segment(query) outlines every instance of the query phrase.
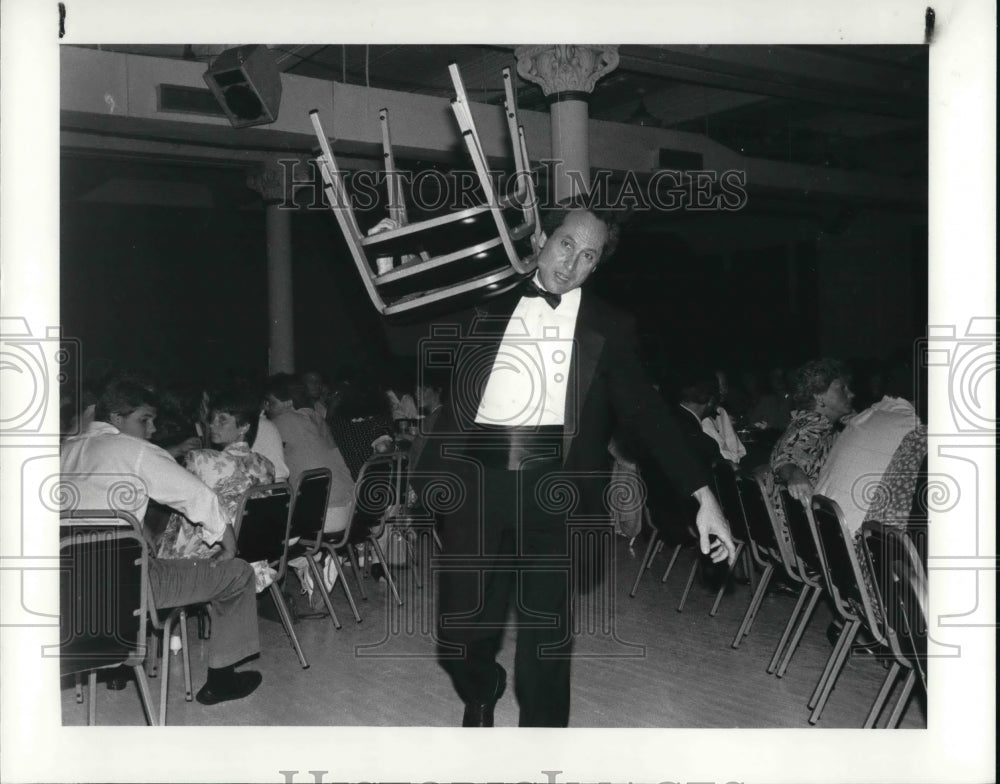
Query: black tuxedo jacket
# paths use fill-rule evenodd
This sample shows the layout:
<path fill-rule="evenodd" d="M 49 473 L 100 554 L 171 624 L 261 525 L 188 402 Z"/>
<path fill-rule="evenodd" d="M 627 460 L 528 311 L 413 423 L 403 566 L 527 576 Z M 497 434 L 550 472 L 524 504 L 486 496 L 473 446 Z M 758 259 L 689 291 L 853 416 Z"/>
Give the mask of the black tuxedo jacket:
<path fill-rule="evenodd" d="M 585 485 L 588 473 L 606 485 L 612 459 L 607 448 L 614 429 L 622 427 L 642 443 L 681 497 L 709 483 L 709 474 L 699 459 L 692 455 L 670 409 L 649 382 L 639 358 L 637 340 L 633 318 L 584 289 L 576 323 L 566 398 L 562 469 L 571 480 Z M 450 368 L 452 378 L 447 405 L 433 425 L 421 461 L 420 473 L 425 476 L 440 470 L 461 474 L 460 466 L 445 459 L 449 446 L 453 448 L 476 437 L 474 419 L 503 335 L 520 295 L 515 294 L 492 300 L 478 309 L 472 323 L 459 330 L 457 324 L 441 341 L 453 340 Z M 583 492 L 577 514 L 607 515 L 602 492 Z M 426 350 L 424 360 L 431 359 L 431 350 Z"/>

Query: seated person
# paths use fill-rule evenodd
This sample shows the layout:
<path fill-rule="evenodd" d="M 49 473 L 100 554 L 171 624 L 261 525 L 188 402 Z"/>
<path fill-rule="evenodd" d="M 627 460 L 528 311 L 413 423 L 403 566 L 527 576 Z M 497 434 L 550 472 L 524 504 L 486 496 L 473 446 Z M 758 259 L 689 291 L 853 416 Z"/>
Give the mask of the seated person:
<path fill-rule="evenodd" d="M 718 382 L 711 373 L 694 371 L 681 378 L 677 396 L 678 402 L 674 413 L 679 428 L 691 452 L 699 458 L 701 463 L 707 468 L 723 457 L 718 439 L 707 433 L 702 423 L 705 418 L 712 416 L 716 409 L 718 401 Z"/>
<path fill-rule="evenodd" d="M 343 386 L 336 409 L 332 411 L 327 420 L 334 440 L 339 448 L 352 477 L 356 481 L 362 465 L 374 454 L 382 454 L 393 451 L 395 446 L 389 402 L 384 392 L 370 377 L 357 376 Z"/>
<path fill-rule="evenodd" d="M 425 370 L 416 391 L 416 401 L 420 417 L 417 427 L 417 432 L 409 450 L 409 468 L 411 472 L 416 470 L 427 442 L 427 434 L 433 431 L 434 425 L 444 407 L 446 392 L 446 377 Z"/>
<path fill-rule="evenodd" d="M 768 390 L 761 395 L 747 413 L 746 420 L 748 425 L 757 429 L 783 432 L 791 420 L 791 399 L 786 390 L 785 371 L 781 368 L 775 368 L 768 373 Z"/>
<path fill-rule="evenodd" d="M 266 413 L 262 410 L 262 406 L 258 405 L 257 429 L 256 436 L 251 443 L 251 451 L 268 459 L 274 468 L 274 481 L 283 482 L 289 479 L 290 472 L 285 460 L 281 436 L 276 426 L 267 418 Z"/>
<path fill-rule="evenodd" d="M 856 535 L 864 521 L 869 519 L 905 527 L 910 516 L 919 476 L 919 468 L 927 453 L 927 429 L 919 420 L 913 405 L 912 374 L 907 364 L 901 363 L 890 368 L 884 377 L 886 393 L 882 399 L 849 420 L 835 443 L 819 475 L 815 491 L 838 502 L 850 532 Z"/>
<path fill-rule="evenodd" d="M 722 405 L 723 401 L 728 400 L 733 393 L 728 383 L 726 374 L 720 370 L 715 371 L 718 387 L 718 394 L 716 403 L 704 413 L 701 423 L 704 432 L 717 442 L 723 458 L 736 465 L 740 462 L 747 452 L 746 448 L 737 435 L 730 415 Z"/>
<path fill-rule="evenodd" d="M 185 466 L 218 495 L 229 524 L 235 524 L 242 496 L 251 486 L 275 482 L 274 467 L 268 459 L 252 451 L 247 442 L 254 440 L 259 416 L 259 398 L 247 388 L 220 393 L 211 403 L 209 422 L 210 443 L 222 449 L 197 449 L 188 453 Z M 203 528 L 192 523 L 178 512 L 174 511 L 158 543 L 157 556 L 161 558 L 210 558 L 219 544 L 207 544 L 202 535 Z"/>
<path fill-rule="evenodd" d="M 281 373 L 273 376 L 268 380 L 266 391 L 268 416 L 280 433 L 286 462 L 290 472 L 290 482 L 295 485 L 305 470 L 327 467 L 333 472 L 324 531 L 329 532 L 344 530 L 349 522 L 354 494 L 354 481 L 341 453 L 334 441 L 327 425 L 307 402 L 303 385 L 293 375 Z"/>
<path fill-rule="evenodd" d="M 771 451 L 770 470 L 765 476 L 773 506 L 782 526 L 784 543 L 790 542 L 780 499 L 780 487 L 786 486 L 790 495 L 805 506 L 810 504 L 816 481 L 838 435 L 837 425 L 852 412 L 853 395 L 849 387 L 849 380 L 845 366 L 833 359 L 819 359 L 807 363 L 796 371 L 792 399 L 795 409 L 790 423 Z"/>
<path fill-rule="evenodd" d="M 258 687 L 262 679 L 257 671 L 234 671 L 239 662 L 260 652 L 254 571 L 247 563 L 235 557 L 235 536 L 216 494 L 192 474 L 182 468 L 168 452 L 148 442 L 155 430 L 156 402 L 151 389 L 126 377 L 109 383 L 99 395 L 94 420 L 85 433 L 64 442 L 60 458 L 62 481 L 74 489 L 67 496 L 78 510 L 123 509 L 142 521 L 150 499 L 171 507 L 202 528 L 201 538 L 210 545 L 220 544 L 211 559 L 149 560 L 148 579 L 154 604 L 160 609 L 208 602 L 212 609 L 213 631 L 209 644 L 208 679 L 196 695 L 199 702 L 209 705 L 246 697 Z"/>

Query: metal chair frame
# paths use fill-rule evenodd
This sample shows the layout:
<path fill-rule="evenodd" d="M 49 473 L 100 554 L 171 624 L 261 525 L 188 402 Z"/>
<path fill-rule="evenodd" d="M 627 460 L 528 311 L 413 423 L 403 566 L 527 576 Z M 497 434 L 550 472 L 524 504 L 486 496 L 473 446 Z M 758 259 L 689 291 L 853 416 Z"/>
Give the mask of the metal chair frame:
<path fill-rule="evenodd" d="M 77 703 L 84 701 L 78 677 L 85 672 L 88 676 L 88 725 L 96 724 L 96 688 L 97 670 L 129 665 L 135 674 L 138 691 L 148 725 L 157 726 L 158 718 L 153 708 L 150 688 L 142 665 L 146 652 L 146 629 L 148 590 L 148 545 L 136 518 L 127 512 L 114 510 L 74 510 L 61 514 L 60 561 L 70 552 L 73 560 L 69 567 L 70 586 L 93 589 L 103 584 L 102 579 L 109 576 L 103 570 L 111 559 L 106 556 L 77 565 L 75 547 L 102 544 L 116 549 L 131 546 L 138 551 L 138 558 L 127 564 L 138 571 L 137 607 L 131 611 L 114 603 L 114 615 L 119 618 L 123 612 L 137 618 L 135 645 L 132 649 L 115 652 L 112 661 L 106 661 L 107 655 L 95 656 L 94 652 L 78 653 L 76 658 L 64 649 L 74 640 L 77 629 L 108 631 L 107 624 L 115 619 L 103 615 L 112 605 L 107 598 L 124 600 L 127 595 L 117 583 L 100 602 L 100 609 L 87 600 L 92 594 L 61 596 L 61 608 L 69 610 L 69 619 L 61 610 L 62 640 L 59 646 L 62 674 L 77 676 Z M 116 641 L 120 639 L 120 632 L 115 621 L 113 631 Z M 73 623 L 70 631 L 65 628 L 66 619 Z M 70 607 L 63 606 L 68 598 Z M 97 658 L 89 663 L 87 658 Z"/>
<path fill-rule="evenodd" d="M 278 573 L 268 588 L 290 642 L 303 669 L 307 669 L 309 665 L 294 630 L 290 614 L 279 587 L 287 567 L 288 542 L 291 520 L 291 487 L 285 482 L 253 486 L 247 489 L 240 502 L 234 527 L 237 545 L 237 554 L 249 562 L 264 560 Z M 277 508 L 280 514 L 276 515 L 271 507 Z"/>
<path fill-rule="evenodd" d="M 523 131 L 518 121 L 509 69 L 505 69 L 506 112 L 515 162 L 518 189 L 514 196 L 518 204 L 498 198 L 491 181 L 487 164 L 457 67 L 452 65 L 450 70 L 456 94 L 452 107 L 485 196 L 484 204 L 408 224 L 391 148 L 387 108 L 379 112 L 384 150 L 383 154 L 389 179 L 388 191 L 390 215 L 401 225 L 396 228 L 367 237 L 360 231 L 350 198 L 316 109 L 309 114 L 321 150 L 317 159 L 327 198 L 345 238 L 370 299 L 382 315 L 393 315 L 484 289 L 494 294 L 517 283 L 520 276 L 534 270 L 540 230 L 537 204 L 530 175 Z M 492 268 L 455 283 L 406 294 L 393 299 L 383 292 L 386 286 L 443 266 L 485 258 L 501 247 L 504 252 Z M 421 238 L 427 233 L 491 218 L 496 227 L 495 236 L 432 257 L 421 248 Z M 388 255 L 407 256 L 405 261 L 389 271 L 377 272 L 376 258 Z M 511 229 L 503 211 L 513 206 L 519 206 L 525 221 Z M 531 252 L 522 255 L 515 244 L 530 239 Z"/>
<path fill-rule="evenodd" d="M 824 578 L 835 609 L 845 622 L 822 675 L 807 706 L 813 710 L 808 720 L 812 724 L 817 723 L 847 659 L 851 645 L 862 627 L 868 628 L 878 644 L 885 645 L 886 641 L 882 623 L 874 612 L 862 572 L 863 564 L 858 559 L 841 510 L 834 500 L 814 494 L 808 515 L 816 534 L 816 540 L 825 562 Z"/>
<path fill-rule="evenodd" d="M 926 696 L 927 690 L 927 618 L 926 613 L 927 579 L 919 551 L 904 530 L 870 521 L 863 524 L 861 531 L 862 552 L 875 578 L 872 600 L 877 606 L 884 623 L 883 630 L 893 661 L 863 726 L 867 729 L 876 726 L 891 691 L 902 675 L 899 692 L 882 727 L 897 728 L 914 685 L 919 681 Z"/>
<path fill-rule="evenodd" d="M 295 547 L 303 549 L 311 573 L 335 628 L 342 628 L 332 604 L 332 598 L 326 588 L 315 557 L 329 547 L 336 552 L 350 537 L 350 518 L 344 531 L 329 533 L 323 532 L 332 475 L 332 471 L 326 467 L 303 471 L 297 483 L 291 511 L 291 536 L 300 536 L 299 541 Z M 333 551 L 330 556 L 338 575 L 338 579 L 356 621 L 360 623 L 362 619 L 338 557 Z M 317 516 L 312 522 L 303 517 L 310 514 L 306 493 L 315 491 L 318 482 L 325 486 L 321 491 L 322 499 L 312 498 L 312 510 Z M 318 499 L 323 503 L 317 504 Z"/>

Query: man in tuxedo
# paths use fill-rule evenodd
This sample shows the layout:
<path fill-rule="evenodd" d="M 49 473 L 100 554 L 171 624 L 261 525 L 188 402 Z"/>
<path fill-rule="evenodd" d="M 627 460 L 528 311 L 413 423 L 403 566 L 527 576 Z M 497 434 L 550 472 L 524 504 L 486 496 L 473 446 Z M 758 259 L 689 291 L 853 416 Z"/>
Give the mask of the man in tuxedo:
<path fill-rule="evenodd" d="M 571 559 L 573 526 L 609 518 L 605 495 L 610 475 L 609 439 L 618 424 L 644 443 L 681 495 L 697 498 L 701 550 L 717 562 L 732 559 L 734 548 L 726 520 L 708 488 L 708 474 L 685 446 L 670 411 L 648 381 L 640 363 L 632 319 L 580 287 L 617 245 L 619 227 L 614 217 L 572 204 L 544 213 L 536 273 L 509 297 L 495 298 L 467 331 L 448 326 L 455 337 L 449 348 L 431 340 L 422 349 L 424 365 L 448 365 L 452 373 L 447 406 L 436 420 L 423 454 L 423 506 L 438 513 L 443 550 L 433 564 L 439 579 L 438 633 L 439 657 L 465 707 L 462 726 L 493 726 L 494 706 L 506 689 L 506 672 L 496 662 L 512 597 L 516 620 L 515 691 L 520 709 L 519 726 L 568 726 L 572 639 L 569 594 L 588 582 Z M 434 335 L 447 334 L 439 323 Z"/>

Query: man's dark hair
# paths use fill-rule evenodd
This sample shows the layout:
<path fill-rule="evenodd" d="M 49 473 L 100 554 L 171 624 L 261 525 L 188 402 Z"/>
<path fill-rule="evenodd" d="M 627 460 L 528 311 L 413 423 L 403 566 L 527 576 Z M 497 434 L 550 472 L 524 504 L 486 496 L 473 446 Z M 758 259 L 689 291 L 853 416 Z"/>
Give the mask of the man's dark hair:
<path fill-rule="evenodd" d="M 310 406 L 308 399 L 305 386 L 297 376 L 286 373 L 278 373 L 269 377 L 265 389 L 266 393 L 272 395 L 281 402 L 292 400 L 293 408 L 302 408 Z"/>
<path fill-rule="evenodd" d="M 701 404 L 708 404 L 713 397 L 718 397 L 719 393 L 718 380 L 714 374 L 706 370 L 697 370 L 680 376 L 676 400 L 682 403 L 687 402 Z"/>
<path fill-rule="evenodd" d="M 238 385 L 222 390 L 212 398 L 210 408 L 213 413 L 224 413 L 233 416 L 237 426 L 250 425 L 245 437 L 247 444 L 252 445 L 256 438 L 262 406 L 261 401 L 261 396 L 257 390 L 248 385 Z"/>
<path fill-rule="evenodd" d="M 591 214 L 606 226 L 608 236 L 597 264 L 599 265 L 613 254 L 617 248 L 620 238 L 621 228 L 624 218 L 623 212 L 597 208 L 589 206 L 587 198 L 583 196 L 578 195 L 562 201 L 553 206 L 540 208 L 540 219 L 541 227 L 547 237 L 551 237 L 571 212 L 583 210 Z"/>
<path fill-rule="evenodd" d="M 128 377 L 116 377 L 104 384 L 98 396 L 94 417 L 96 421 L 109 422 L 111 414 L 117 414 L 126 418 L 140 407 L 144 405 L 155 408 L 157 404 L 157 395 L 152 387 L 138 380 Z"/>

